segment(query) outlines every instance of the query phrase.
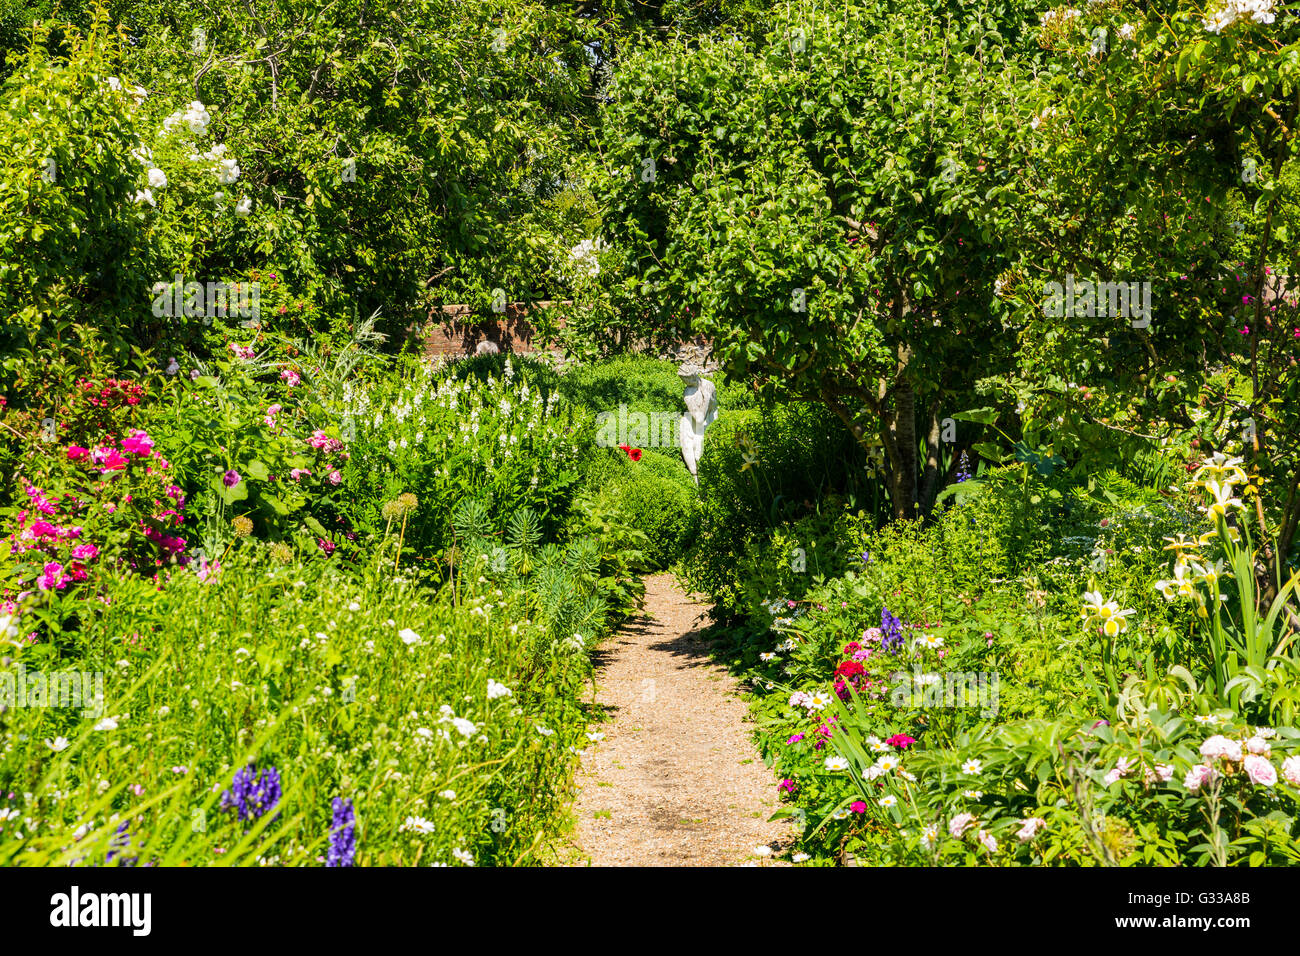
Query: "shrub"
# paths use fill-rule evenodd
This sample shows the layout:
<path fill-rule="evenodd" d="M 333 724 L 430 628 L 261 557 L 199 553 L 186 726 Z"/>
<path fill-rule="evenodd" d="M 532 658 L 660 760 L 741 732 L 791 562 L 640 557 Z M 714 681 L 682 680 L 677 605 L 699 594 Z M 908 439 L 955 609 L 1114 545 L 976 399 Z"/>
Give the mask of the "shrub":
<path fill-rule="evenodd" d="M 700 527 L 695 543 L 686 556 L 685 571 L 692 588 L 710 594 L 726 611 L 737 612 L 747 607 L 740 570 L 744 561 L 783 522 L 816 513 L 818 497 L 859 489 L 856 473 L 861 473 L 862 455 L 847 431 L 827 410 L 815 405 L 793 404 L 761 409 L 724 410 L 706 434 L 704 451 L 699 465 Z M 834 498 L 826 503 L 830 510 L 842 507 L 847 498 Z"/>
<path fill-rule="evenodd" d="M 597 456 L 606 461 L 621 457 L 625 464 L 614 466 L 604 464 L 597 499 L 601 505 L 617 510 L 631 526 L 645 533 L 648 539 L 645 551 L 646 566 L 652 569 L 669 567 L 679 559 L 695 532 L 698 520 L 695 484 L 681 459 L 674 461 L 666 455 L 653 454 L 648 450 L 634 463 L 621 449 L 604 450 Z"/>

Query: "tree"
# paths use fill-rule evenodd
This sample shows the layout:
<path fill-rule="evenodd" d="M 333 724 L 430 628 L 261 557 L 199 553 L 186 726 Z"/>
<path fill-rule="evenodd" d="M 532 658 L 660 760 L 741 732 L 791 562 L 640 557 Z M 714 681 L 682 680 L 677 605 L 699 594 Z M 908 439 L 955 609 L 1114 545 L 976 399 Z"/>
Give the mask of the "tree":
<path fill-rule="evenodd" d="M 944 477 L 942 421 L 972 404 L 979 378 L 1006 369 L 1014 342 L 1002 324 L 1009 309 L 994 293 L 995 282 L 1009 264 L 1003 232 L 1014 225 L 1009 210 L 1028 127 L 1027 82 L 993 12 L 979 7 L 947 20 L 920 3 L 852 3 L 842 13 L 774 12 L 776 28 L 760 45 L 730 35 L 643 49 L 620 64 L 604 129 L 609 220 L 636 257 L 637 277 L 666 302 L 683 301 L 693 308 L 688 330 L 710 335 L 716 354 L 731 374 L 749 376 L 782 397 L 821 401 L 833 410 L 865 446 L 883 450 L 895 517 L 929 512 Z"/>

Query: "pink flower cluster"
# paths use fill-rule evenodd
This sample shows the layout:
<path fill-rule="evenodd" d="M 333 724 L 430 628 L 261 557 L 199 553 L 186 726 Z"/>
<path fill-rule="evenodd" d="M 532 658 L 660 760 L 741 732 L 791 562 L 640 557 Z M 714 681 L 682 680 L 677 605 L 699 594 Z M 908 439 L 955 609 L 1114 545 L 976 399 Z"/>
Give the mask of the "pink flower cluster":
<path fill-rule="evenodd" d="M 1214 783 L 1221 777 L 1220 766 L 1229 772 L 1242 771 L 1251 784 L 1271 788 L 1278 782 L 1278 772 L 1271 762 L 1271 746 L 1268 741 L 1273 732 L 1261 729 L 1249 738 L 1239 741 L 1217 734 L 1206 739 L 1199 749 L 1205 762 L 1201 765 L 1193 766 L 1184 777 L 1184 785 L 1189 792 L 1196 793 L 1205 785 Z M 1300 786 L 1300 756 L 1290 756 L 1282 764 L 1282 777 L 1294 786 Z"/>
<path fill-rule="evenodd" d="M 307 441 L 312 448 L 326 455 L 339 455 L 344 460 L 350 459 L 350 454 L 344 450 L 344 443 L 339 439 L 327 436 L 322 430 L 317 429 Z M 326 478 L 331 485 L 338 486 L 342 481 L 342 475 L 337 467 L 330 465 Z M 312 474 L 307 470 L 295 470 L 290 474 L 297 480 L 304 474 Z"/>

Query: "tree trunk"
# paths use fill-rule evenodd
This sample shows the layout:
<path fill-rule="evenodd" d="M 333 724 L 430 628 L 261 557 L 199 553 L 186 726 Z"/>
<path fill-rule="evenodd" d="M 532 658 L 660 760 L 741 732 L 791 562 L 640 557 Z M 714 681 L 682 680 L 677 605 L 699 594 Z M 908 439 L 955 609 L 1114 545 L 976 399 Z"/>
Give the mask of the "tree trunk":
<path fill-rule="evenodd" d="M 910 383 L 902 379 L 894 389 L 891 401 L 882 413 L 882 439 L 890 463 L 889 488 L 893 513 L 895 520 L 904 520 L 914 517 L 917 494 L 917 440 L 915 422 L 915 395 Z"/>
<path fill-rule="evenodd" d="M 922 517 L 928 518 L 932 512 L 935 498 L 939 491 L 941 456 L 941 429 L 938 414 L 939 402 L 937 398 L 928 409 L 928 423 L 926 433 L 926 461 L 919 499 L 920 512 Z"/>

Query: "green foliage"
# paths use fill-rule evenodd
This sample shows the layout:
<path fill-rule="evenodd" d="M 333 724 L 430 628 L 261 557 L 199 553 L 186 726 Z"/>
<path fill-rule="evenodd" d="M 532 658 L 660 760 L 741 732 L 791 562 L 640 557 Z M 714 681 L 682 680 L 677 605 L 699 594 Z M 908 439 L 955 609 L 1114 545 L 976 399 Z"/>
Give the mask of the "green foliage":
<path fill-rule="evenodd" d="M 643 532 L 648 540 L 643 552 L 646 567 L 650 569 L 666 568 L 676 563 L 694 536 L 698 522 L 695 484 L 681 460 L 648 453 L 635 462 L 628 460 L 624 452 L 614 449 L 602 451 L 600 458 L 618 456 L 627 461 L 626 465 L 610 469 L 609 477 L 602 482 L 596 495 L 597 506 L 617 511 L 627 523 Z"/>
<path fill-rule="evenodd" d="M 826 409 L 801 404 L 735 411 L 724 409 L 706 433 L 704 451 L 699 465 L 700 525 L 696 541 L 684 560 L 684 571 L 692 588 L 709 594 L 725 609 L 737 612 L 751 603 L 743 596 L 742 565 L 766 532 L 786 520 L 802 517 L 822 507 L 833 513 L 844 505 L 843 494 L 858 489 L 855 473 L 861 469 L 861 454 L 854 448 L 851 438 Z M 834 496 L 820 506 L 813 503 L 823 496 Z"/>
<path fill-rule="evenodd" d="M 55 58 L 44 48 L 42 32 L 18 68 L 0 84 L 0 311 L 6 324 L 0 327 L 0 349 L 5 355 L 5 379 L 17 372 L 21 349 L 37 346 L 38 335 L 64 332 L 69 321 L 83 318 L 88 304 L 107 311 L 124 309 L 143 299 L 141 216 L 133 210 L 129 199 L 138 186 L 138 165 L 130 154 L 138 145 L 129 95 L 109 89 L 107 81 L 118 50 L 102 29 L 86 37 L 70 33 L 66 58 Z"/>
<path fill-rule="evenodd" d="M 345 797 L 356 807 L 358 865 L 456 864 L 452 851 L 466 851 L 480 864 L 528 863 L 569 793 L 569 748 L 582 743 L 587 721 L 578 701 L 589 669 L 585 653 L 554 639 L 554 628 L 582 622 L 556 610 L 536 579 L 501 593 L 465 574 L 456 605 L 448 593 L 387 572 L 356 574 L 319 559 L 285 567 L 267 559 L 265 547 L 246 540 L 207 579 L 188 571 L 175 574 L 165 588 L 132 577 L 106 581 L 105 601 L 89 602 L 76 636 L 58 648 L 44 642 L 5 653 L 32 671 L 53 674 L 72 668 L 101 677 L 103 701 L 74 706 L 8 707 L 0 719 L 8 745 L 0 755 L 5 807 L 42 822 L 37 832 L 8 825 L 0 838 L 0 857 L 7 865 L 61 865 L 105 858 L 112 834 L 125 822 L 140 865 L 320 865 L 328 844 L 332 798 Z M 248 764 L 278 768 L 284 790 L 275 815 L 242 822 L 218 802 L 235 772 Z M 570 587 L 588 580 L 590 572 L 570 551 L 558 562 Z M 581 619 L 601 630 L 600 601 Z M 427 833 L 411 827 L 420 818 L 433 824 Z"/>

